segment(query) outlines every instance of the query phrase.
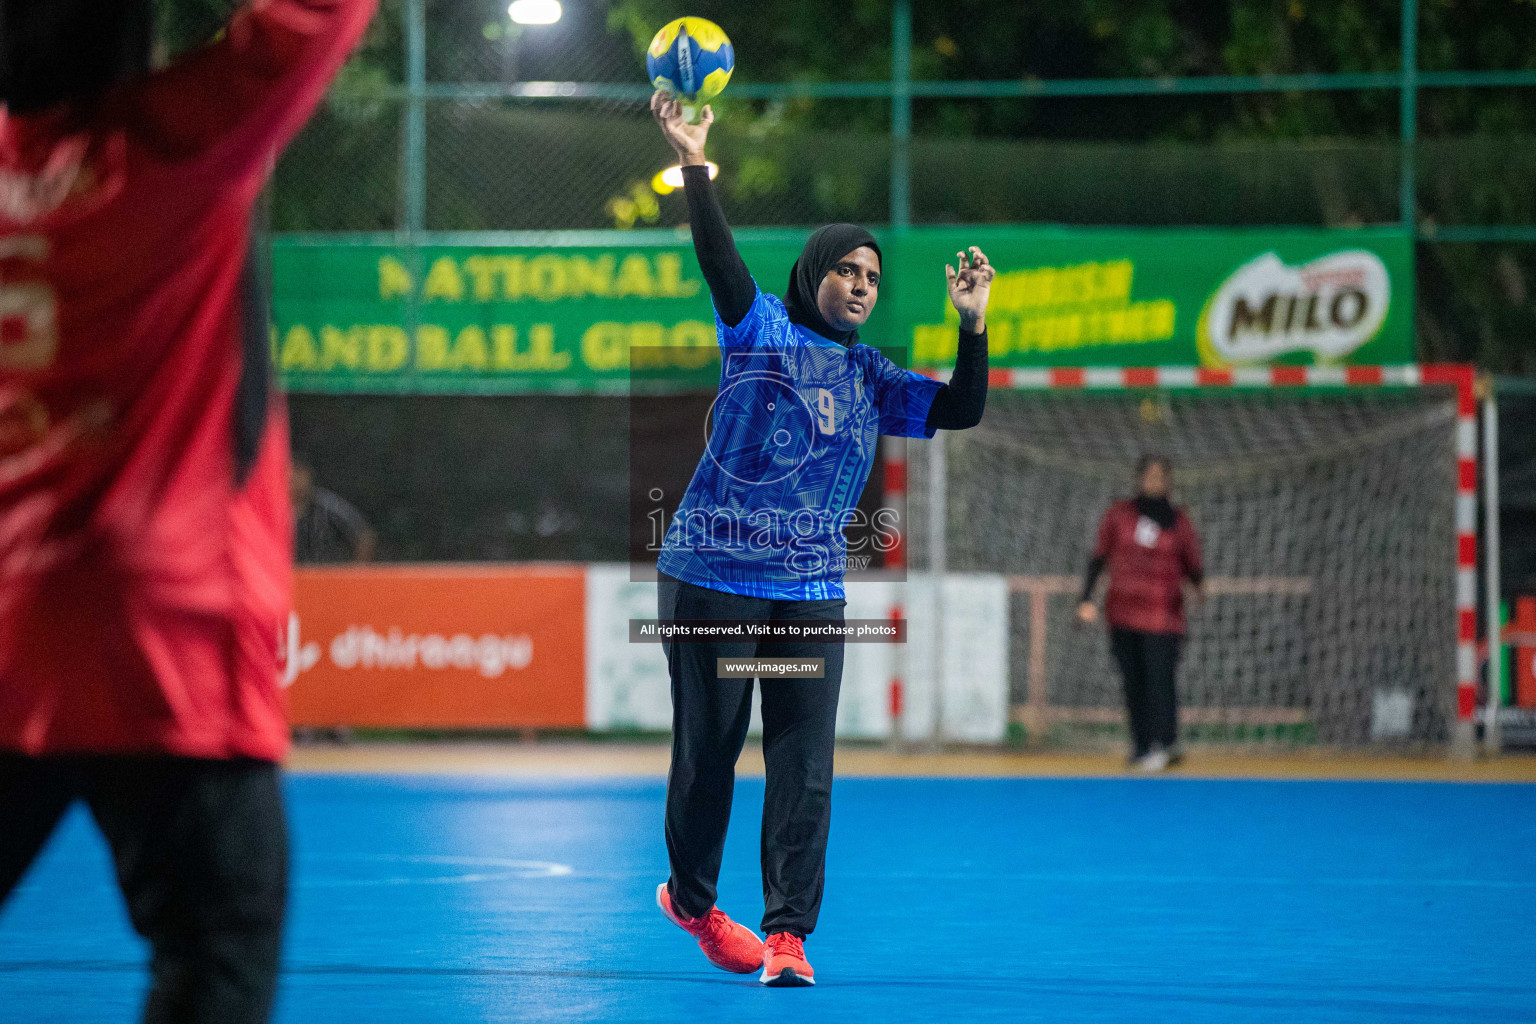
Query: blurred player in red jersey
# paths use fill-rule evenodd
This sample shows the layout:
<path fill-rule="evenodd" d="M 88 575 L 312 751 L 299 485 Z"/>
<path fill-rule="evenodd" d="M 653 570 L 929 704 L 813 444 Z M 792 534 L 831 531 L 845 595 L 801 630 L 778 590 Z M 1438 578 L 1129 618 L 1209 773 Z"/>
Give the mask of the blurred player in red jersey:
<path fill-rule="evenodd" d="M 285 410 L 270 382 L 264 311 L 254 313 L 247 261 L 251 212 L 279 151 L 301 126 L 367 25 L 375 0 L 258 0 L 239 11 L 219 41 L 151 75 L 152 0 L 0 0 L 0 900 L 10 893 L 73 800 L 84 800 L 110 844 L 132 924 L 153 946 L 152 981 L 144 1019 L 242 1024 L 267 1020 L 274 993 L 286 889 L 287 841 L 277 768 L 289 741 L 279 680 L 280 631 L 290 609 L 291 549 Z"/>
<path fill-rule="evenodd" d="M 1203 571 L 1200 540 L 1186 512 L 1169 501 L 1172 473 L 1170 461 L 1163 456 L 1143 456 L 1136 466 L 1138 492 L 1135 498 L 1114 503 L 1104 515 L 1086 575 L 1077 616 L 1084 623 L 1096 622 L 1099 612 L 1091 597 L 1098 578 L 1107 566 L 1110 579 L 1104 614 L 1109 624 L 1112 653 L 1122 673 L 1133 741 L 1132 763 L 1147 771 L 1159 771 L 1180 759 L 1175 681 L 1180 648 L 1185 631 L 1184 586 L 1187 580 L 1202 595 Z"/>

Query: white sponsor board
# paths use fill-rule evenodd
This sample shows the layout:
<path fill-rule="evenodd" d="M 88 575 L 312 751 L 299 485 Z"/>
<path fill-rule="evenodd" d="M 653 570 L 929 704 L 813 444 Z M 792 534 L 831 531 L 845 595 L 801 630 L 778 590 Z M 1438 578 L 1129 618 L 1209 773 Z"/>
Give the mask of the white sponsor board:
<path fill-rule="evenodd" d="M 1198 342 L 1204 362 L 1234 364 L 1263 362 L 1289 352 L 1310 351 L 1321 359 L 1340 359 L 1369 342 L 1383 326 L 1391 300 L 1390 276 L 1380 257 L 1367 249 L 1338 251 L 1297 266 L 1288 266 L 1273 251 L 1255 258 L 1232 273 L 1209 298 L 1198 327 Z"/>
<path fill-rule="evenodd" d="M 848 584 L 847 619 L 885 619 L 899 602 L 909 619 L 909 644 L 853 643 L 845 645 L 845 666 L 838 713 L 838 736 L 850 739 L 885 739 L 892 733 L 891 684 L 899 670 L 903 678 L 904 736 L 916 740 L 931 739 L 935 714 L 933 629 L 934 589 L 926 576 L 915 576 L 907 583 L 876 582 Z M 656 619 L 656 584 L 631 582 L 626 564 L 596 564 L 587 567 L 586 712 L 588 727 L 595 731 L 638 730 L 667 731 L 671 724 L 670 684 L 660 643 L 629 643 L 629 619 Z M 1007 588 L 1002 576 L 965 574 L 948 576 L 943 591 L 943 629 L 939 651 L 945 663 L 940 714 L 944 739 L 966 742 L 998 742 L 1005 738 L 1008 713 Z M 761 733 L 760 707 L 754 699 L 752 733 Z"/>
<path fill-rule="evenodd" d="M 1005 577 L 991 574 L 948 574 L 938 595 L 931 576 L 916 573 L 906 585 L 909 622 L 908 656 L 910 681 L 902 725 L 904 738 L 924 740 L 934 735 L 934 716 L 939 715 L 940 735 L 947 740 L 978 743 L 1000 743 L 1006 736 L 1009 706 L 1008 592 Z M 941 702 L 934 699 L 935 666 L 939 666 Z M 937 638 L 933 627 L 936 621 L 943 622 Z M 935 596 L 942 598 L 936 610 Z"/>
<path fill-rule="evenodd" d="M 588 728 L 597 731 L 643 730 L 666 731 L 671 729 L 670 682 L 661 643 L 629 643 L 629 620 L 658 618 L 656 584 L 631 582 L 628 564 L 595 564 L 587 566 L 586 587 L 586 718 Z"/>

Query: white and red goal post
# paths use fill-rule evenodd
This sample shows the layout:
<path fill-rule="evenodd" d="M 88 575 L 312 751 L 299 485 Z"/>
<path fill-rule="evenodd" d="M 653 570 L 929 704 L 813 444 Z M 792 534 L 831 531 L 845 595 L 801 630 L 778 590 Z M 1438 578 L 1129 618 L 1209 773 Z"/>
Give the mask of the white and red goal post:
<path fill-rule="evenodd" d="M 1443 389 L 1455 395 L 1454 442 L 1455 465 L 1454 552 L 1455 668 L 1455 714 L 1460 727 L 1470 728 L 1477 711 L 1478 640 L 1477 603 L 1479 533 L 1478 510 L 1478 403 L 1473 366 L 1458 364 L 1407 364 L 1367 366 L 1277 366 L 1216 369 L 1192 366 L 1001 368 L 990 371 L 992 390 L 1070 392 L 1180 392 L 1192 389 L 1235 392 L 1262 389 L 1313 393 L 1329 389 Z M 899 491 L 906 491 L 907 474 L 904 459 L 894 475 Z M 948 370 L 924 371 L 941 380 L 948 378 Z"/>

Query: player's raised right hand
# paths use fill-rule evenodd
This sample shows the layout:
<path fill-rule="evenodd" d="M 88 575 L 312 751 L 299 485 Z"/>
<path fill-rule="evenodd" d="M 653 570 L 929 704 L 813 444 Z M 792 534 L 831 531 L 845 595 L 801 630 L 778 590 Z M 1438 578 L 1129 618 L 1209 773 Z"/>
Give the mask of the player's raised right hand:
<path fill-rule="evenodd" d="M 667 141 L 677 155 L 681 166 L 705 165 L 704 147 L 709 128 L 713 121 L 713 111 L 707 104 L 700 112 L 700 123 L 689 124 L 684 115 L 682 103 L 666 91 L 657 90 L 652 96 L 651 109 Z"/>
<path fill-rule="evenodd" d="M 1089 625 L 1097 621 L 1098 617 L 1098 610 L 1096 605 L 1090 601 L 1084 601 L 1079 604 L 1077 611 L 1077 618 L 1080 624 Z"/>

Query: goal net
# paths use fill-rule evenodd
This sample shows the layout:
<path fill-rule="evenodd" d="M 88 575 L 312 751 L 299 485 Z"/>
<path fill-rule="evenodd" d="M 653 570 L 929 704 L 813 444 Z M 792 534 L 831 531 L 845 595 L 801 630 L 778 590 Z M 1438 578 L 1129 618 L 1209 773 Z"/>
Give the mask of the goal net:
<path fill-rule="evenodd" d="M 1012 387 L 994 385 L 982 426 L 944 434 L 943 447 L 911 445 L 911 559 L 914 567 L 1003 574 L 1010 584 L 1010 716 L 1031 743 L 1077 746 L 1108 745 L 1125 736 L 1123 697 L 1103 627 L 1080 628 L 1074 619 L 1082 578 L 1101 515 L 1112 501 L 1133 494 L 1133 462 L 1143 452 L 1165 453 L 1174 463 L 1174 501 L 1188 510 L 1203 541 L 1209 600 L 1192 611 L 1178 682 L 1183 741 L 1297 745 L 1438 744 L 1447 740 L 1458 713 L 1458 681 L 1465 683 L 1469 584 L 1457 565 L 1473 512 L 1464 475 L 1469 420 L 1456 388 L 1440 386 L 1294 387 L 1125 387 L 1139 371 L 1011 371 Z M 1417 368 L 1404 367 L 1399 383 L 1420 384 Z M 942 481 L 943 501 L 934 505 L 935 481 Z"/>

